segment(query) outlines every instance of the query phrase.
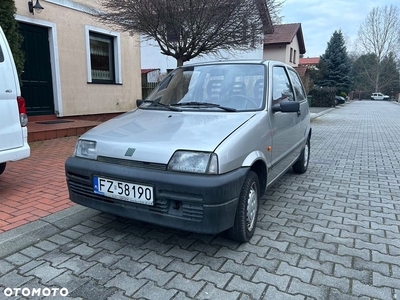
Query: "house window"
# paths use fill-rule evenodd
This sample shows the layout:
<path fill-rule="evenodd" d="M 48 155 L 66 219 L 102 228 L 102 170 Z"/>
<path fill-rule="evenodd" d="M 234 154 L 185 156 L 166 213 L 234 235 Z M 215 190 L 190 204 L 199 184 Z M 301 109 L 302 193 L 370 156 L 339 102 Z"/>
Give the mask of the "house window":
<path fill-rule="evenodd" d="M 87 61 L 87 79 L 89 83 L 97 83 L 122 84 L 120 37 L 119 33 L 87 25 L 85 26 Z"/>
<path fill-rule="evenodd" d="M 293 56 L 293 48 L 290 48 L 290 60 L 288 61 L 292 62 L 293 58 L 292 60 Z"/>
<path fill-rule="evenodd" d="M 91 74 L 93 82 L 102 82 L 115 83 L 114 68 L 113 37 L 111 37 L 91 32 L 89 33 L 90 39 L 90 54 Z"/>
<path fill-rule="evenodd" d="M 293 61 L 293 63 L 296 63 L 296 50 L 294 50 Z"/>
<path fill-rule="evenodd" d="M 179 35 L 174 28 L 169 25 L 166 26 L 167 37 L 167 41 L 170 42 L 178 42 L 179 40 Z"/>

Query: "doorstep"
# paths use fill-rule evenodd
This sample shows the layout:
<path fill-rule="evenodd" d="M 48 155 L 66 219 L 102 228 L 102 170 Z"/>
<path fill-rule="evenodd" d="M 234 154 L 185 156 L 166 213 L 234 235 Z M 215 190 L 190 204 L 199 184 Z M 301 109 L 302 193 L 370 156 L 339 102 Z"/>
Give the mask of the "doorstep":
<path fill-rule="evenodd" d="M 71 136 L 79 136 L 94 127 L 104 122 L 121 114 L 122 113 L 104 113 L 106 114 L 85 115 L 65 117 L 60 118 L 55 115 L 50 115 L 28 116 L 28 142 L 38 141 Z"/>
<path fill-rule="evenodd" d="M 54 118 L 50 118 L 39 120 L 32 120 L 29 117 L 29 121 L 27 126 L 28 130 L 28 142 L 32 142 L 52 139 L 57 138 L 82 135 L 82 134 L 101 123 L 100 121 L 78 120 L 74 119 Z"/>

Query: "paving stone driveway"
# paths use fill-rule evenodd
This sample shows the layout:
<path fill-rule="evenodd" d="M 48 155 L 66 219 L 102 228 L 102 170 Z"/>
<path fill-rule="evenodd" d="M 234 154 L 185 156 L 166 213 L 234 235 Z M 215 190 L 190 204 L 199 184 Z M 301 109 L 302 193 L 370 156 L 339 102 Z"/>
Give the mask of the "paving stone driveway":
<path fill-rule="evenodd" d="M 299 175 L 289 172 L 263 196 L 256 233 L 249 244 L 239 244 L 217 236 L 194 234 L 135 222 L 78 206 L 74 206 L 31 223 L 0 234 L 0 299 L 31 299 L 32 289 L 69 289 L 67 298 L 57 294 L 59 299 L 311 299 L 399 299 L 400 293 L 400 105 L 392 102 L 355 101 L 314 120 L 310 166 L 307 174 Z M 5 297 L 12 291 L 13 297 Z"/>

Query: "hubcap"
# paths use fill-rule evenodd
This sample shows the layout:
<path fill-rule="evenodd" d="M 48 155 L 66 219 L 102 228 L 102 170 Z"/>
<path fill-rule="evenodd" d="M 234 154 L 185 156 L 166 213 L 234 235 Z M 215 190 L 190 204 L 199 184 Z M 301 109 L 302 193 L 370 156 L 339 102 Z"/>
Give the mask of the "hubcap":
<path fill-rule="evenodd" d="M 246 223 L 248 231 L 252 230 L 254 226 L 256 218 L 256 214 L 258 205 L 257 188 L 256 184 L 257 183 L 253 182 L 250 189 L 248 196 L 247 203 L 247 208 Z"/>

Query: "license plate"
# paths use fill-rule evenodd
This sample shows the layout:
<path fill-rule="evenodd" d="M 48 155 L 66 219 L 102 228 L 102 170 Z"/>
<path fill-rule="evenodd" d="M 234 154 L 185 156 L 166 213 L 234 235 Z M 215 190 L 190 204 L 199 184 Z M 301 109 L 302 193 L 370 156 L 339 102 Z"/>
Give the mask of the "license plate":
<path fill-rule="evenodd" d="M 148 205 L 153 205 L 153 187 L 145 185 L 125 182 L 96 176 L 94 176 L 94 193 L 102 195 L 108 197 L 126 201 Z"/>

